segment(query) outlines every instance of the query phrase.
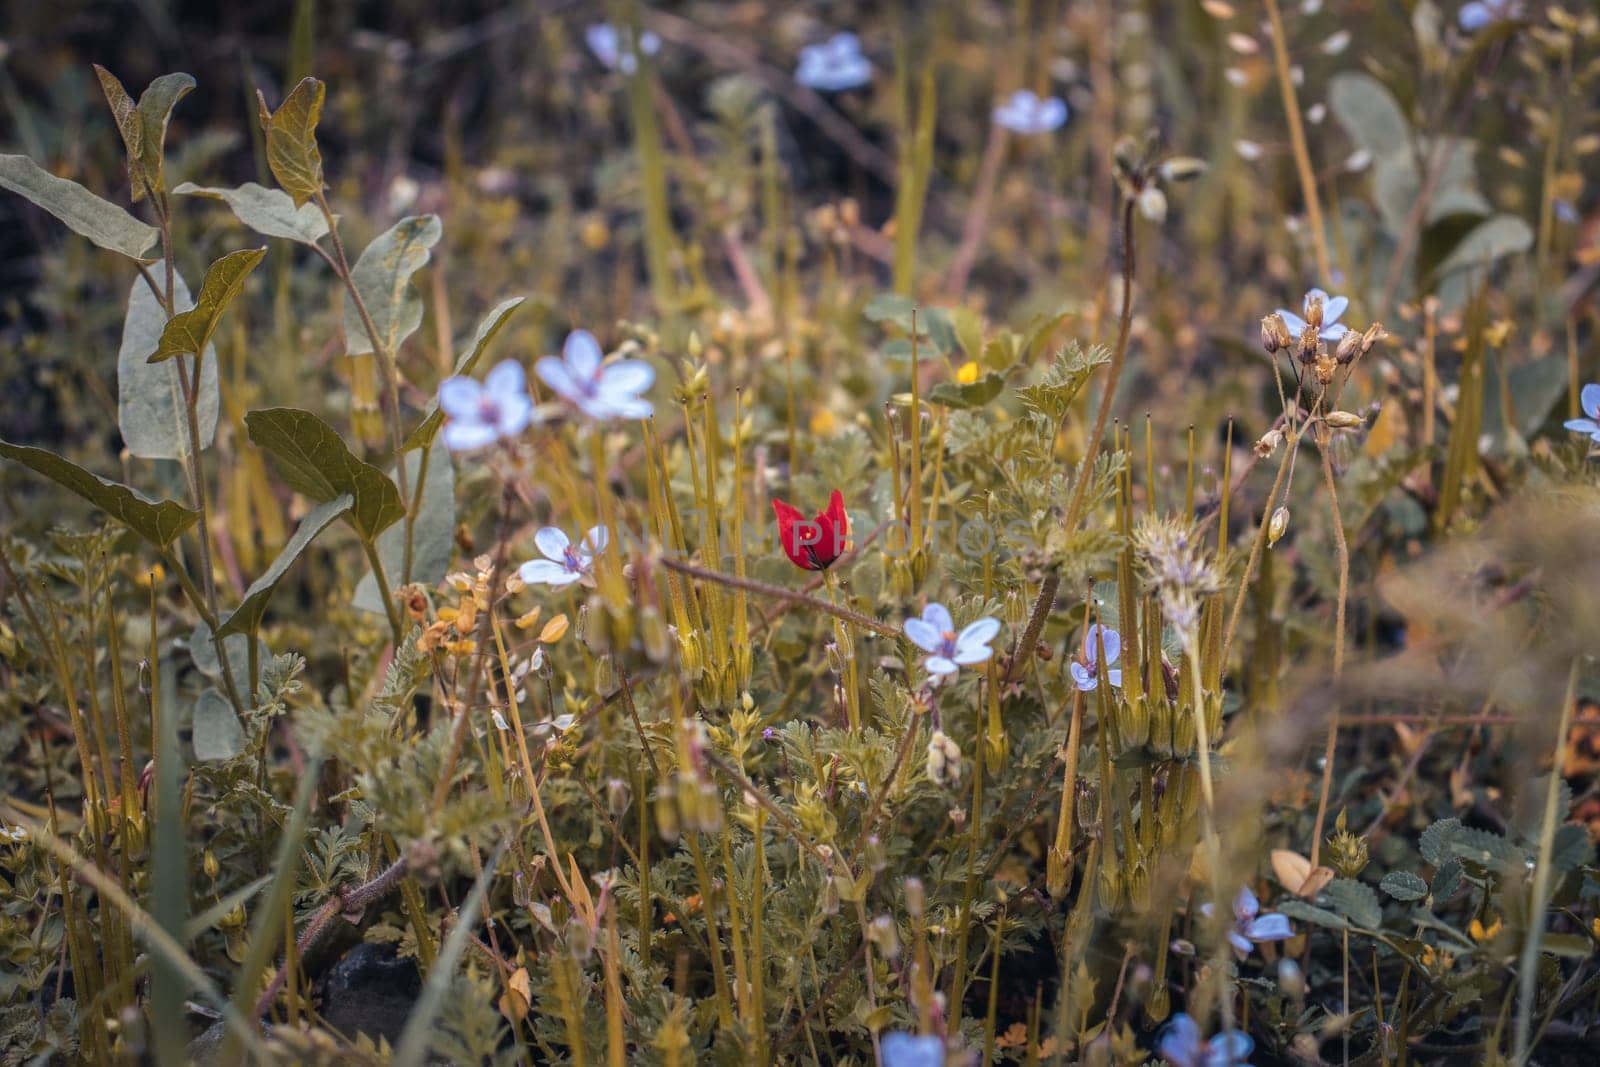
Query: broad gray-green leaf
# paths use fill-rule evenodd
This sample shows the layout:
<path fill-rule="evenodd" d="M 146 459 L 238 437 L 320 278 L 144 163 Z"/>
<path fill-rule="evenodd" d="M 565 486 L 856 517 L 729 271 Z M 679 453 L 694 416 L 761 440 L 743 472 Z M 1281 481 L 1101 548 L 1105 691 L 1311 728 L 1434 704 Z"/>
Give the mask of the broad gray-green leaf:
<path fill-rule="evenodd" d="M 382 531 L 405 515 L 405 508 L 395 484 L 377 468 L 357 458 L 336 431 L 324 421 L 309 412 L 288 407 L 251 411 L 244 416 L 248 435 L 255 444 L 272 454 L 285 481 L 295 490 L 319 502 L 326 502 L 348 492 L 355 502 L 347 517 L 361 538 L 371 545 Z"/>
<path fill-rule="evenodd" d="M 297 207 L 316 197 L 324 186 L 322 164 L 315 133 L 325 99 L 325 84 L 308 76 L 298 83 L 275 112 L 269 111 L 264 97 L 258 92 L 259 117 L 265 137 L 268 166 L 280 187 L 290 196 Z"/>
<path fill-rule="evenodd" d="M 204 620 L 199 620 L 191 633 L 189 640 L 189 649 L 195 668 L 208 679 L 219 682 L 223 677 L 222 663 L 217 654 L 211 631 Z M 233 678 L 242 688 L 248 682 L 250 634 L 234 633 L 222 639 L 223 651 Z M 263 640 L 256 636 L 257 664 L 265 663 L 271 651 Z"/>
<path fill-rule="evenodd" d="M 372 321 L 379 346 L 392 357 L 403 341 L 420 326 L 423 316 L 423 302 L 411 284 L 411 276 L 429 261 L 431 247 L 441 238 L 442 227 L 437 215 L 405 217 L 370 243 L 352 270 L 352 279 Z M 344 325 L 347 353 L 352 356 L 374 351 L 373 341 L 353 301 L 347 299 L 344 308 Z"/>
<path fill-rule="evenodd" d="M 127 486 L 102 478 L 47 450 L 0 441 L 0 456 L 22 464 L 63 486 L 106 513 L 157 547 L 164 548 L 198 521 L 199 513 L 172 501 L 152 501 Z"/>
<path fill-rule="evenodd" d="M 345 493 L 316 507 L 302 520 L 296 531 L 269 567 L 246 591 L 237 609 L 221 622 L 216 634 L 226 637 L 235 633 L 255 634 L 277 584 L 314 538 L 331 523 L 350 510 L 354 503 L 353 495 Z"/>
<path fill-rule="evenodd" d="M 1410 150 L 1410 124 L 1390 91 L 1369 73 L 1345 72 L 1332 76 L 1328 88 L 1328 107 L 1353 140 L 1378 160 L 1396 151 Z"/>
<path fill-rule="evenodd" d="M 229 759 L 243 751 L 245 744 L 245 734 L 237 716 L 226 698 L 214 688 L 208 688 L 199 695 L 193 710 L 192 742 L 196 759 L 202 761 L 219 761 Z"/>
<path fill-rule="evenodd" d="M 490 311 L 480 323 L 467 351 L 457 361 L 453 374 L 459 376 L 472 374 L 486 349 L 526 298 L 514 297 L 502 302 Z M 437 393 L 430 401 L 424 419 L 409 436 L 402 447 L 406 450 L 429 447 L 443 424 L 443 414 L 438 408 Z"/>
<path fill-rule="evenodd" d="M 142 159 L 145 182 L 156 191 L 164 189 L 164 142 L 171 114 L 179 100 L 195 88 L 197 82 L 190 74 L 180 72 L 163 75 L 153 80 L 140 97 L 137 110 L 143 126 Z"/>
<path fill-rule="evenodd" d="M 932 387 L 928 395 L 929 401 L 953 408 L 962 409 L 982 407 L 1000 395 L 1004 385 L 1004 375 L 991 372 L 971 383 L 941 382 Z"/>
<path fill-rule="evenodd" d="M 182 459 L 189 449 L 181 387 L 177 378 L 180 361 L 153 365 L 146 360 L 157 347 L 167 320 L 165 312 L 143 278 L 135 278 L 130 289 L 118 360 L 118 422 L 124 442 L 131 454 L 146 459 Z M 214 347 L 206 348 L 197 407 L 201 448 L 208 447 L 214 440 L 219 408 L 218 364 Z M 194 302 L 182 275 L 173 273 L 174 306 L 181 312 L 191 308 Z"/>
<path fill-rule="evenodd" d="M 1422 900 L 1428 893 L 1428 886 L 1418 875 L 1404 871 L 1391 871 L 1381 879 L 1380 888 L 1391 897 L 1399 901 L 1410 902 Z"/>
<path fill-rule="evenodd" d="M 314 204 L 307 203 L 297 207 L 291 197 L 280 189 L 269 189 L 250 181 L 237 188 L 203 187 L 185 181 L 173 191 L 178 194 L 201 196 L 221 201 L 226 204 L 241 223 L 266 236 L 288 239 L 307 244 L 314 244 L 328 233 L 326 218 Z"/>
<path fill-rule="evenodd" d="M 1436 274 L 1441 279 L 1456 273 L 1470 270 L 1502 257 L 1524 252 L 1533 246 L 1534 235 L 1530 226 L 1520 218 L 1506 213 L 1488 219 L 1469 232 L 1438 267 Z"/>
<path fill-rule="evenodd" d="M 207 271 L 198 300 L 193 308 L 175 315 L 163 329 L 157 349 L 148 358 L 149 363 L 158 363 L 179 355 L 201 353 L 210 342 L 224 312 L 241 291 L 247 279 L 266 254 L 266 248 L 233 251 L 215 261 Z"/>
<path fill-rule="evenodd" d="M 157 242 L 159 231 L 137 219 L 122 208 L 103 199 L 75 182 L 57 177 L 40 167 L 29 157 L 18 155 L 0 155 L 0 186 L 21 195 L 100 247 L 148 263 L 145 253 Z"/>
<path fill-rule="evenodd" d="M 396 523 L 380 536 L 377 543 L 379 557 L 390 585 L 397 587 L 409 581 L 431 586 L 439 582 L 447 573 L 453 554 L 456 518 L 453 465 L 448 449 L 431 447 L 405 452 L 407 484 L 412 494 L 421 493 L 418 513 L 407 522 Z M 375 576 L 370 570 L 358 585 L 352 603 L 355 608 L 381 615 L 387 610 Z M 412 543 L 409 576 L 406 570 L 405 536 L 409 524 Z"/>

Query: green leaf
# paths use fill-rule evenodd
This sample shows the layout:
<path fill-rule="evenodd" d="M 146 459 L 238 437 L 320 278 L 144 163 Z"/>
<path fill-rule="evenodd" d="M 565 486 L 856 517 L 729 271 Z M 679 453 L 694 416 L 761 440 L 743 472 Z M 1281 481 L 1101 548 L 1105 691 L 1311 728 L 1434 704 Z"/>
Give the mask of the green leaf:
<path fill-rule="evenodd" d="M 1488 219 L 1470 231 L 1450 253 L 1435 271 L 1435 278 L 1442 280 L 1456 274 L 1473 271 L 1499 258 L 1524 252 L 1531 248 L 1534 240 L 1533 231 L 1523 219 L 1507 214 L 1501 214 Z M 1473 287 L 1469 282 L 1468 289 Z"/>
<path fill-rule="evenodd" d="M 237 609 L 222 621 L 216 632 L 222 638 L 237 633 L 254 634 L 259 628 L 261 620 L 278 582 L 316 536 L 335 520 L 349 511 L 354 504 L 353 495 L 345 493 L 320 505 L 307 514 L 293 535 L 269 567 L 246 591 Z"/>
<path fill-rule="evenodd" d="M 24 155 L 0 155 L 0 186 L 21 195 L 100 247 L 143 262 L 150 262 L 144 254 L 158 239 L 158 231 L 137 219 L 122 208 L 99 197 L 75 182 L 54 176 Z"/>
<path fill-rule="evenodd" d="M 1004 375 L 992 372 L 971 383 L 942 382 L 933 386 L 929 393 L 929 400 L 953 408 L 962 409 L 982 407 L 1000 395 L 1004 386 Z"/>
<path fill-rule="evenodd" d="M 1412 873 L 1403 871 L 1391 871 L 1381 879 L 1380 888 L 1391 897 L 1399 901 L 1408 902 L 1421 900 L 1428 895 L 1428 886 L 1420 877 Z"/>
<path fill-rule="evenodd" d="M 1277 911 L 1290 918 L 1337 930 L 1350 930 L 1350 924 L 1343 916 L 1297 899 L 1289 899 L 1278 903 Z"/>
<path fill-rule="evenodd" d="M 137 110 L 143 129 L 141 158 L 145 183 L 152 189 L 158 191 L 164 190 L 164 142 L 171 114 L 177 103 L 196 87 L 196 81 L 190 74 L 180 72 L 163 75 L 151 82 L 139 99 Z"/>
<path fill-rule="evenodd" d="M 241 291 L 248 277 L 266 255 L 266 247 L 234 251 L 215 261 L 207 271 L 198 300 L 192 309 L 175 315 L 164 328 L 156 351 L 147 358 L 149 363 L 158 363 L 178 355 L 202 353 L 210 342 L 224 312 Z"/>
<path fill-rule="evenodd" d="M 146 359 L 158 346 L 167 322 L 165 311 L 143 278 L 135 278 L 130 289 L 117 364 L 118 388 L 118 422 L 125 445 L 131 454 L 146 459 L 180 459 L 188 454 L 189 446 L 182 393 L 177 377 L 181 361 L 152 365 Z M 201 449 L 214 441 L 219 409 L 218 363 L 213 346 L 205 349 L 197 408 Z M 174 307 L 181 312 L 193 307 L 193 300 L 183 277 L 175 271 L 173 277 Z"/>
<path fill-rule="evenodd" d="M 147 193 L 143 172 L 143 152 L 144 124 L 138 113 L 137 104 L 127 92 L 122 82 L 108 70 L 98 64 L 92 64 L 125 147 L 132 190 L 132 198 L 136 203 Z"/>
<path fill-rule="evenodd" d="M 0 441 L 0 456 L 22 464 L 65 487 L 106 513 L 157 547 L 164 548 L 198 521 L 200 514 L 173 501 L 152 501 L 127 486 L 101 478 L 47 450 Z"/>
<path fill-rule="evenodd" d="M 324 187 L 322 162 L 315 134 L 325 98 L 325 85 L 315 78 L 305 77 L 293 88 L 275 113 L 268 110 L 264 96 L 257 90 L 259 117 L 265 136 L 268 165 L 279 186 L 290 196 L 297 207 L 316 197 Z"/>
<path fill-rule="evenodd" d="M 202 761 L 218 761 L 230 759 L 239 754 L 245 747 L 245 734 L 237 716 L 225 697 L 216 688 L 208 688 L 199 695 L 193 710 L 192 729 L 192 743 L 196 759 Z"/>
<path fill-rule="evenodd" d="M 1329 81 L 1327 100 L 1329 108 L 1351 139 L 1378 160 L 1398 151 L 1410 151 L 1410 124 L 1389 89 L 1368 73 L 1346 72 L 1334 75 Z"/>
<path fill-rule="evenodd" d="M 1461 861 L 1451 856 L 1438 865 L 1430 885 L 1430 892 L 1433 896 L 1435 905 L 1442 904 L 1457 892 L 1463 879 L 1464 871 Z"/>
<path fill-rule="evenodd" d="M 1334 911 L 1345 916 L 1356 926 L 1365 930 L 1378 930 L 1382 923 L 1382 910 L 1377 895 L 1369 885 L 1353 879 L 1341 878 L 1328 883 L 1319 898 L 1329 904 Z"/>
<path fill-rule="evenodd" d="M 1523 862 L 1525 856 L 1522 850 L 1497 834 L 1463 825 L 1458 819 L 1450 818 L 1434 822 L 1424 831 L 1419 840 L 1419 848 L 1425 860 L 1439 867 L 1452 858 L 1487 869 L 1495 869 Z"/>
<path fill-rule="evenodd" d="M 266 236 L 287 239 L 306 244 L 315 244 L 328 233 L 327 220 L 318 207 L 312 204 L 296 205 L 291 197 L 280 189 L 269 189 L 250 181 L 237 188 L 203 187 L 186 181 L 174 190 L 176 194 L 200 196 L 220 201 L 226 204 L 241 223 Z"/>
<path fill-rule="evenodd" d="M 204 620 L 198 620 L 187 643 L 195 667 L 202 675 L 214 681 L 222 680 L 224 674 L 210 628 Z M 248 677 L 250 634 L 234 633 L 222 639 L 223 651 L 233 678 L 242 685 Z M 255 637 L 258 663 L 265 661 L 270 652 L 266 643 Z"/>
<path fill-rule="evenodd" d="M 513 314 L 525 301 L 525 297 L 513 297 L 502 302 L 490 311 L 480 323 L 468 350 L 456 363 L 453 374 L 459 376 L 472 374 L 485 351 Z M 443 423 L 443 413 L 438 409 L 437 394 L 435 394 L 422 421 L 404 442 L 402 450 L 411 450 L 430 446 Z"/>
<path fill-rule="evenodd" d="M 444 447 L 430 447 L 405 453 L 407 484 L 413 494 L 420 493 L 418 510 L 409 520 L 394 524 L 377 539 L 377 549 L 387 580 L 396 587 L 409 581 L 431 586 L 439 582 L 446 574 L 453 556 L 456 519 L 454 470 L 449 453 Z M 384 591 L 379 591 L 375 575 L 369 571 L 358 584 L 352 603 L 356 608 L 377 614 L 385 614 Z M 411 538 L 411 562 L 408 576 L 405 561 L 405 541 L 408 524 Z"/>
<path fill-rule="evenodd" d="M 273 408 L 248 412 L 245 417 L 247 433 L 252 442 L 272 454 L 283 477 L 291 488 L 322 504 L 348 492 L 355 502 L 347 517 L 363 541 L 373 545 L 379 533 L 403 517 L 406 511 L 395 484 L 377 468 L 357 458 L 333 428 L 312 413 L 293 408 Z"/>
<path fill-rule="evenodd" d="M 423 316 L 423 302 L 410 283 L 411 275 L 428 262 L 430 250 L 443 233 L 438 216 L 407 216 L 375 239 L 364 251 L 352 271 L 352 280 L 365 305 L 377 335 L 377 343 L 391 356 L 397 353 L 401 343 L 420 326 Z M 353 301 L 347 299 L 344 310 L 344 325 L 347 353 L 353 356 L 373 351 L 373 342 Z"/>

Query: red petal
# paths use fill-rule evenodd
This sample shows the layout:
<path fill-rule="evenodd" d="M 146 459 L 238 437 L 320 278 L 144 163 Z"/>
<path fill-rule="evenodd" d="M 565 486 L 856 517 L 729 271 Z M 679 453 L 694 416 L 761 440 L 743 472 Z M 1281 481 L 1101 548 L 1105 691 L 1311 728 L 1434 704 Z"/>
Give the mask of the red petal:
<path fill-rule="evenodd" d="M 849 521 L 841 491 L 836 488 L 832 493 L 826 510 L 824 514 L 830 520 L 842 539 L 849 531 Z"/>
<path fill-rule="evenodd" d="M 808 570 L 816 569 L 804 547 L 799 544 L 799 531 L 796 524 L 808 521 L 802 512 L 788 503 L 774 498 L 772 503 L 778 525 L 780 544 L 785 554 L 795 565 Z"/>

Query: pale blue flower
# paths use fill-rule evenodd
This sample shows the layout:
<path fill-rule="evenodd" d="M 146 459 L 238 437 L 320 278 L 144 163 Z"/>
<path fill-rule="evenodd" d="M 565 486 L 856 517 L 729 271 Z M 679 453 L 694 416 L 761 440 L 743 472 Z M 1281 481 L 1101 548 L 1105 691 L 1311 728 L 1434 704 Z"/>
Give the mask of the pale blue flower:
<path fill-rule="evenodd" d="M 1469 32 L 1475 32 L 1487 27 L 1495 22 L 1520 17 L 1521 13 L 1521 4 L 1515 0 L 1474 0 L 1463 5 L 1458 14 L 1458 21 L 1461 28 Z"/>
<path fill-rule="evenodd" d="M 839 32 L 823 43 L 802 47 L 800 54 L 800 60 L 795 76 L 797 82 L 811 89 L 825 91 L 841 91 L 859 87 L 868 83 L 872 77 L 873 69 L 869 60 L 861 53 L 859 40 L 854 33 Z"/>
<path fill-rule="evenodd" d="M 1252 954 L 1256 943 L 1285 940 L 1294 936 L 1287 917 L 1277 912 L 1261 913 L 1258 897 L 1247 887 L 1242 887 L 1233 905 L 1234 920 L 1226 935 L 1237 958 L 1242 961 Z M 1203 914 L 1210 916 L 1213 910 L 1209 903 L 1201 908 Z"/>
<path fill-rule="evenodd" d="M 588 26 L 585 32 L 585 39 L 591 51 L 604 66 L 613 70 L 619 69 L 626 74 L 632 74 L 637 68 L 637 57 L 631 41 L 631 31 L 626 28 L 620 31 L 612 23 L 599 23 Z M 660 50 L 661 40 L 653 31 L 646 30 L 640 35 L 638 51 L 646 55 L 654 55 Z"/>
<path fill-rule="evenodd" d="M 908 1032 L 894 1031 L 883 1035 L 881 1041 L 881 1054 L 884 1067 L 943 1067 L 945 1060 L 945 1045 L 942 1038 L 932 1035 L 915 1035 Z"/>
<path fill-rule="evenodd" d="M 525 376 L 521 364 L 508 359 L 490 371 L 481 384 L 466 376 L 454 376 L 441 383 L 438 394 L 439 407 L 447 419 L 443 434 L 444 443 L 451 451 L 468 451 L 484 447 L 499 440 L 516 436 L 526 429 L 532 420 L 533 404 L 527 392 Z"/>
<path fill-rule="evenodd" d="M 580 545 L 574 546 L 563 531 L 555 527 L 544 527 L 535 534 L 535 544 L 546 558 L 532 560 L 519 567 L 519 575 L 527 584 L 540 584 L 560 588 L 581 581 L 592 572 L 594 558 L 606 548 L 609 538 L 608 528 L 602 525 L 591 528 Z"/>
<path fill-rule="evenodd" d="M 1103 645 L 1109 685 L 1120 688 L 1122 684 L 1122 669 L 1110 666 L 1119 659 L 1121 647 L 1119 632 L 1097 623 L 1090 627 L 1086 637 L 1083 663 L 1075 660 L 1070 663 L 1069 671 L 1078 689 L 1082 691 L 1094 691 L 1098 686 L 1098 651 Z"/>
<path fill-rule="evenodd" d="M 1584 386 L 1580 394 L 1581 407 L 1587 417 L 1567 420 L 1563 425 L 1569 431 L 1589 435 L 1593 443 L 1600 443 L 1600 384 L 1589 383 Z"/>
<path fill-rule="evenodd" d="M 1056 96 L 1041 97 L 1030 90 L 1020 88 L 994 110 L 993 116 L 996 123 L 1014 133 L 1028 135 L 1048 133 L 1060 128 L 1066 121 L 1069 113 L 1066 103 Z"/>
<path fill-rule="evenodd" d="M 992 617 L 981 618 L 969 624 L 958 633 L 948 610 L 939 603 L 928 603 L 921 616 L 907 619 L 904 624 L 904 631 L 913 644 L 929 654 L 924 661 L 925 669 L 932 674 L 953 674 L 963 665 L 971 665 L 987 661 L 993 653 L 988 643 L 999 633 L 1001 623 Z"/>
<path fill-rule="evenodd" d="M 641 394 L 654 383 L 654 369 L 645 361 L 629 359 L 603 366 L 603 354 L 596 339 L 586 330 L 575 330 L 567 336 L 561 357 L 545 356 L 536 362 L 536 372 L 548 386 L 591 418 L 604 420 L 614 418 L 641 419 L 653 415 L 653 406 Z"/>
<path fill-rule="evenodd" d="M 1318 287 L 1307 292 L 1303 306 L 1308 315 L 1314 298 L 1320 298 L 1323 305 L 1322 327 L 1319 335 L 1323 341 L 1335 342 L 1348 331 L 1348 327 L 1337 322 L 1349 305 L 1348 298 L 1341 296 L 1333 297 Z M 1292 336 L 1298 339 L 1308 326 L 1306 320 L 1287 309 L 1280 308 L 1277 312 L 1288 328 Z"/>
<path fill-rule="evenodd" d="M 1253 1040 L 1240 1030 L 1225 1030 L 1208 1041 L 1202 1039 L 1198 1025 L 1188 1014 L 1178 1013 L 1163 1029 L 1157 1041 L 1156 1053 L 1172 1067 L 1250 1067 L 1247 1061 L 1253 1049 Z"/>

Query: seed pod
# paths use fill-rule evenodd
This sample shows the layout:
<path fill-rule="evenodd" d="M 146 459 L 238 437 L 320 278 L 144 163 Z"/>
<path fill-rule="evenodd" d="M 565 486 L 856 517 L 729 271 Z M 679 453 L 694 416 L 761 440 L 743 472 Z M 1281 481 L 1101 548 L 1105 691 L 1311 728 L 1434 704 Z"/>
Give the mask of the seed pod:
<path fill-rule="evenodd" d="M 1159 225 L 1165 220 L 1167 213 L 1167 200 L 1165 194 L 1158 186 L 1150 185 L 1141 191 L 1138 197 L 1138 206 L 1141 213 L 1146 219 Z"/>
<path fill-rule="evenodd" d="M 1278 314 L 1274 313 L 1260 319 L 1260 342 L 1263 349 L 1269 354 L 1274 354 L 1280 350 L 1288 347 L 1292 340 L 1286 325 Z"/>
<path fill-rule="evenodd" d="M 1344 333 L 1336 346 L 1335 359 L 1341 365 L 1346 365 L 1352 362 L 1362 350 L 1362 335 L 1350 330 Z"/>
<path fill-rule="evenodd" d="M 1269 521 L 1267 532 L 1269 547 L 1275 545 L 1285 533 L 1289 523 L 1290 515 L 1289 510 L 1285 507 L 1280 506 L 1273 513 Z"/>
<path fill-rule="evenodd" d="M 1337 429 L 1348 429 L 1358 427 L 1364 424 L 1364 419 L 1360 414 L 1344 411 L 1334 411 L 1324 415 L 1324 420 L 1328 426 Z"/>

